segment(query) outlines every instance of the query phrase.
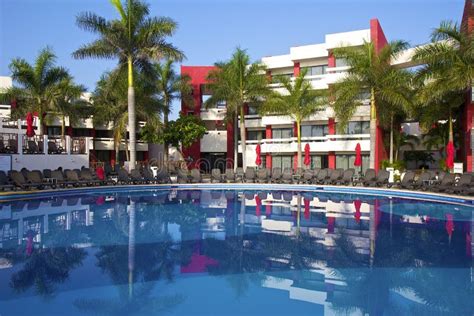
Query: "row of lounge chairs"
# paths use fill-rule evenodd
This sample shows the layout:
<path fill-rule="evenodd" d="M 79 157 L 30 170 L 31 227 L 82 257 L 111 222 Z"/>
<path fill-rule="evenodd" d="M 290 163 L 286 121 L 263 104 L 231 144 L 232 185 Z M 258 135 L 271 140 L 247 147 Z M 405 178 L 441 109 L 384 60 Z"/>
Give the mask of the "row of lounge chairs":
<path fill-rule="evenodd" d="M 0 190 L 12 190 L 19 189 L 23 190 L 57 188 L 92 186 L 105 185 L 128 184 L 148 184 L 171 183 L 171 179 L 167 173 L 162 171 L 155 177 L 151 170 L 147 168 L 133 170 L 129 173 L 124 169 L 119 169 L 117 173 L 107 175 L 103 172 L 93 171 L 88 168 L 66 170 L 59 169 L 55 170 L 45 169 L 43 171 L 37 170 L 30 171 L 26 169 L 19 171 L 12 170 L 7 174 L 0 170 Z"/>
<path fill-rule="evenodd" d="M 457 179 L 455 174 L 443 172 L 438 173 L 431 171 L 426 171 L 417 177 L 414 171 L 407 171 L 402 179 L 398 184 L 400 188 L 404 189 L 428 191 L 446 193 L 468 195 L 474 195 L 474 176 L 470 173 L 464 173 Z"/>
<path fill-rule="evenodd" d="M 233 169 L 227 169 L 225 174 L 221 174 L 220 169 L 213 169 L 211 172 L 211 181 L 214 183 L 224 182 L 231 183 L 237 182 L 254 183 L 292 183 L 338 185 L 360 185 L 378 187 L 385 186 L 390 187 L 389 179 L 390 173 L 385 170 L 380 170 L 377 175 L 374 169 L 368 169 L 364 175 L 359 177 L 355 177 L 355 169 L 307 169 L 298 168 L 295 172 L 290 168 L 274 168 L 270 170 L 266 168 L 261 168 L 257 170 L 249 166 L 245 171 L 241 168 L 237 168 L 235 173 Z"/>

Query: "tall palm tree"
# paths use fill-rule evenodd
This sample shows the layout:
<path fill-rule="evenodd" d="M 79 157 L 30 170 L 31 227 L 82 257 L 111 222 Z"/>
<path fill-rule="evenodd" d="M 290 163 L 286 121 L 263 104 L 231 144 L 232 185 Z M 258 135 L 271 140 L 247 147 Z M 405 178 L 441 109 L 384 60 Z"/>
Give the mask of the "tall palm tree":
<path fill-rule="evenodd" d="M 119 61 L 119 67 L 128 69 L 128 124 L 130 135 L 129 147 L 130 151 L 130 164 L 133 169 L 136 163 L 136 127 L 134 76 L 134 67 L 145 73 L 151 73 L 153 67 L 149 60 L 159 60 L 165 57 L 177 60 L 184 58 L 184 54 L 174 46 L 167 41 L 167 37 L 172 36 L 178 26 L 172 19 L 165 17 L 149 17 L 149 5 L 139 0 L 129 0 L 123 5 L 120 0 L 110 0 L 120 15 L 120 19 L 108 20 L 91 12 L 81 13 L 77 19 L 77 23 L 80 28 L 97 34 L 99 38 L 91 43 L 84 45 L 73 53 L 74 58 L 104 58 L 111 59 L 116 57 Z"/>
<path fill-rule="evenodd" d="M 275 92 L 271 94 L 263 105 L 261 109 L 262 114 L 274 114 L 290 116 L 296 123 L 297 129 L 297 142 L 298 146 L 297 151 L 298 167 L 302 167 L 301 128 L 301 122 L 322 108 L 327 102 L 326 94 L 325 91 L 319 90 L 314 90 L 311 84 L 308 80 L 304 80 L 308 70 L 304 69 L 296 78 L 294 82 L 286 76 L 277 77 L 277 82 L 281 84 L 285 91 L 283 94 Z"/>
<path fill-rule="evenodd" d="M 365 42 L 362 46 L 337 48 L 333 51 L 336 57 L 345 59 L 350 67 L 346 76 L 334 85 L 335 100 L 333 105 L 340 127 L 344 128 L 357 109 L 362 103 L 361 96 L 368 92 L 370 96 L 370 136 L 371 140 L 370 157 L 370 168 L 376 168 L 375 164 L 376 134 L 377 119 L 389 116 L 399 108 L 410 108 L 410 99 L 407 93 L 407 86 L 410 82 L 410 75 L 407 71 L 399 69 L 391 65 L 391 60 L 395 59 L 409 45 L 403 41 L 394 41 L 384 46 L 381 50 L 377 51 L 374 43 Z"/>
<path fill-rule="evenodd" d="M 4 97 L 12 100 L 16 100 L 19 106 L 13 111 L 12 116 L 18 118 L 23 117 L 28 112 L 37 112 L 40 121 L 42 121 L 47 113 L 52 107 L 56 97 L 54 93 L 58 84 L 63 80 L 70 77 L 66 69 L 55 65 L 56 57 L 50 48 L 46 47 L 40 51 L 33 65 L 29 64 L 25 59 L 19 58 L 13 59 L 10 65 L 10 69 L 12 73 L 12 79 L 18 84 L 4 91 Z M 38 127 L 39 134 L 43 135 L 43 127 L 41 122 Z"/>
<path fill-rule="evenodd" d="M 435 29 L 431 35 L 432 43 L 417 48 L 412 59 L 424 65 L 417 72 L 418 79 L 424 83 L 422 91 L 422 101 L 433 103 L 440 105 L 436 108 L 446 112 L 446 105 L 450 108 L 457 108 L 463 103 L 458 100 L 451 100 L 446 102 L 447 95 L 457 94 L 463 95 L 471 88 L 474 77 L 474 57 L 473 34 L 469 34 L 463 31 L 459 24 L 449 21 L 443 21 L 438 28 Z M 449 141 L 453 141 L 452 117 L 451 111 L 448 111 L 448 117 L 450 124 Z"/>
<path fill-rule="evenodd" d="M 240 114 L 240 135 L 242 154 L 242 165 L 245 170 L 246 164 L 246 142 L 245 119 L 245 105 L 251 104 L 256 105 L 261 104 L 265 96 L 269 94 L 268 82 L 265 73 L 265 66 L 258 63 L 250 63 L 250 58 L 244 49 L 237 48 L 229 61 L 216 64 L 217 69 L 209 73 L 208 80 L 208 85 L 212 95 L 205 103 L 205 107 L 215 106 L 222 102 L 226 102 L 227 112 L 227 120 L 234 121 L 234 127 Z M 236 134 L 234 137 L 234 166 L 237 167 L 238 145 L 238 138 Z M 237 133 L 237 128 L 234 128 L 234 132 Z"/>
<path fill-rule="evenodd" d="M 162 64 L 156 64 L 155 68 L 157 79 L 158 94 L 163 107 L 163 128 L 166 129 L 169 122 L 169 115 L 172 109 L 172 103 L 177 100 L 182 99 L 186 105 L 191 106 L 193 105 L 192 91 L 192 87 L 190 84 L 190 77 L 186 75 L 178 75 L 175 71 L 172 59 L 168 59 Z M 168 161 L 168 145 L 164 144 L 164 159 L 166 165 Z"/>
<path fill-rule="evenodd" d="M 71 126 L 79 121 L 79 119 L 89 117 L 92 113 L 92 109 L 89 102 L 81 98 L 82 94 L 86 92 L 86 88 L 82 85 L 75 84 L 72 78 L 70 77 L 63 80 L 57 85 L 55 93 L 57 97 L 54 98 L 52 110 L 50 114 L 61 119 L 61 135 L 64 140 L 65 133 L 65 126 L 66 116 L 69 120 L 69 125 Z"/>
<path fill-rule="evenodd" d="M 118 161 L 121 140 L 126 137 L 128 116 L 127 89 L 127 83 L 124 79 L 127 74 L 123 69 L 116 69 L 115 71 L 109 72 L 104 74 L 99 81 L 92 98 L 94 102 L 94 113 L 93 120 L 95 125 L 108 124 L 112 124 L 114 143 L 114 147 L 116 154 L 116 161 Z M 135 118 L 154 124 L 158 117 L 161 103 L 157 97 L 155 84 L 141 73 L 137 73 L 136 93 L 136 114 Z M 127 157 L 129 151 L 125 150 Z"/>

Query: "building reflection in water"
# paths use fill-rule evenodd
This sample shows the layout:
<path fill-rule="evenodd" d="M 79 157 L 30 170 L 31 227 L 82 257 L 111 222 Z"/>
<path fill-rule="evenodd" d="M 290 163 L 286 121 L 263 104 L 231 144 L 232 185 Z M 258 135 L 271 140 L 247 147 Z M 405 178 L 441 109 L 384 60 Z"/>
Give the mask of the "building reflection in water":
<path fill-rule="evenodd" d="M 99 311 L 108 306 L 114 311 L 127 310 L 153 311 L 156 307 L 171 308 L 184 302 L 185 298 L 179 294 L 169 296 L 157 295 L 152 287 L 161 279 L 172 283 L 178 278 L 195 275 L 228 276 L 228 283 L 238 297 L 244 295 L 252 285 L 285 292 L 290 300 L 317 304 L 328 312 L 380 314 L 402 312 L 435 312 L 446 311 L 459 314 L 474 313 L 473 297 L 472 212 L 468 207 L 394 198 L 318 192 L 261 191 L 175 190 L 122 194 L 93 195 L 1 203 L 0 220 L 0 274 L 3 280 L 9 280 L 9 289 L 2 289 L 2 296 L 8 299 L 21 295 L 36 295 L 49 298 L 71 286 L 70 274 L 84 265 L 102 275 L 95 281 L 99 284 L 113 284 L 117 290 L 116 299 L 104 300 L 77 299 L 75 306 L 86 312 Z M 89 284 L 75 279 L 74 288 L 88 288 Z"/>

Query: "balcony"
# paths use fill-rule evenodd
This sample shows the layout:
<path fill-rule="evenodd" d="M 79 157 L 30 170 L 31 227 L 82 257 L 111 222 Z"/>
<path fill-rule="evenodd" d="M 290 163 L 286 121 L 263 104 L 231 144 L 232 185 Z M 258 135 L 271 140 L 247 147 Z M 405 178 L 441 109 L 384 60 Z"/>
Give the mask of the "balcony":
<path fill-rule="evenodd" d="M 201 152 L 206 152 L 215 153 L 220 152 L 224 153 L 227 152 L 227 131 L 209 131 L 200 139 L 200 148 Z"/>
<path fill-rule="evenodd" d="M 354 134 L 352 135 L 330 135 L 319 137 L 302 137 L 302 146 L 303 150 L 306 144 L 310 144 L 310 152 L 314 154 L 320 153 L 321 154 L 331 152 L 354 152 L 357 144 L 359 143 L 363 152 L 370 152 L 370 134 Z M 297 140 L 296 136 L 291 138 L 279 139 L 263 139 L 260 141 L 250 140 L 246 142 L 247 146 L 247 164 L 253 166 L 256 158 L 255 154 L 256 146 L 260 143 L 262 153 L 279 154 L 292 154 L 297 152 Z M 241 146 L 239 144 L 239 152 L 242 152 Z"/>
<path fill-rule="evenodd" d="M 226 112 L 226 108 L 224 107 L 220 107 L 216 108 L 206 109 L 201 109 L 200 114 L 200 118 L 203 120 L 209 120 L 213 121 L 218 120 L 223 120 L 225 116 Z"/>
<path fill-rule="evenodd" d="M 113 138 L 94 138 L 94 149 L 97 150 L 115 150 L 114 146 L 114 142 Z M 137 140 L 136 146 L 136 150 L 139 151 L 148 151 L 148 144 Z M 122 140 L 121 144 L 120 145 L 120 150 L 124 150 L 126 149 L 126 145 L 125 141 Z"/>

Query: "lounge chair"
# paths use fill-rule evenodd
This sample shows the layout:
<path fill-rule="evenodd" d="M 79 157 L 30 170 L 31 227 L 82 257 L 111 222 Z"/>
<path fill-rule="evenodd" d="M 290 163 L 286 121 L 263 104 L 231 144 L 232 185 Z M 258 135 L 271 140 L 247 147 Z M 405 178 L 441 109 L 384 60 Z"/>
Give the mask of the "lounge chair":
<path fill-rule="evenodd" d="M 296 183 L 300 183 L 302 180 L 304 172 L 305 169 L 304 169 L 300 167 L 298 167 L 295 171 L 294 176 Z"/>
<path fill-rule="evenodd" d="M 56 185 L 61 187 L 74 186 L 74 183 L 69 181 L 65 179 L 63 172 L 60 170 L 53 170 L 51 173 L 51 178 L 56 179 Z"/>
<path fill-rule="evenodd" d="M 177 182 L 181 184 L 190 182 L 189 181 L 188 171 L 182 169 L 178 169 L 177 172 Z"/>
<path fill-rule="evenodd" d="M 280 183 L 282 179 L 282 172 L 281 168 L 277 167 L 272 169 L 271 180 L 272 183 Z"/>
<path fill-rule="evenodd" d="M 234 183 L 236 181 L 236 177 L 233 169 L 229 168 L 225 170 L 225 174 L 224 176 L 225 182 L 230 183 Z"/>
<path fill-rule="evenodd" d="M 52 173 L 51 169 L 43 169 L 43 177 L 46 178 L 52 178 L 51 173 Z"/>
<path fill-rule="evenodd" d="M 25 153 L 30 154 L 38 154 L 40 153 L 39 148 L 37 144 L 34 140 L 28 140 L 27 142 L 27 146 L 24 151 Z"/>
<path fill-rule="evenodd" d="M 434 192 L 446 192 L 450 190 L 454 187 L 455 181 L 455 174 L 449 173 L 447 173 L 440 182 L 435 184 L 431 185 L 429 189 Z"/>
<path fill-rule="evenodd" d="M 62 147 L 57 145 L 56 142 L 52 141 L 48 141 L 48 154 L 61 154 L 65 151 Z"/>
<path fill-rule="evenodd" d="M 414 182 L 415 176 L 415 172 L 411 171 L 406 171 L 403 177 L 399 183 L 398 182 L 398 186 L 402 189 L 413 189 Z"/>
<path fill-rule="evenodd" d="M 192 169 L 190 173 L 190 179 L 191 183 L 202 183 L 202 177 L 199 169 Z"/>
<path fill-rule="evenodd" d="M 142 184 L 145 182 L 144 178 L 140 172 L 140 170 L 138 169 L 132 169 L 129 175 L 130 179 L 130 182 L 133 184 Z"/>
<path fill-rule="evenodd" d="M 245 169 L 245 174 L 244 179 L 246 183 L 252 183 L 256 181 L 256 173 L 255 168 L 251 167 L 247 167 L 246 171 Z"/>
<path fill-rule="evenodd" d="M 87 185 L 99 185 L 103 183 L 103 181 L 96 178 L 94 174 L 91 172 L 89 168 L 84 168 L 84 169 L 80 171 L 80 178 L 78 178 L 82 181 L 87 182 Z"/>
<path fill-rule="evenodd" d="M 382 169 L 378 172 L 375 182 L 375 186 L 379 187 L 386 186 L 390 189 L 391 185 L 389 182 L 390 173 L 386 170 Z"/>
<path fill-rule="evenodd" d="M 302 177 L 301 177 L 299 182 L 302 183 L 310 184 L 313 183 L 314 174 L 312 170 L 310 169 L 304 169 L 303 172 Z"/>
<path fill-rule="evenodd" d="M 124 169 L 119 169 L 117 173 L 117 183 L 120 184 L 130 184 L 131 182 L 131 180 L 128 172 Z"/>
<path fill-rule="evenodd" d="M 15 186 L 12 183 L 5 172 L 0 170 L 0 189 L 3 191 L 5 191 L 5 189 L 13 190 Z"/>
<path fill-rule="evenodd" d="M 413 189 L 424 190 L 424 191 L 428 189 L 433 183 L 430 182 L 435 180 L 435 174 L 429 171 L 424 171 L 413 183 Z"/>
<path fill-rule="evenodd" d="M 237 167 L 235 171 L 235 181 L 238 182 L 244 182 L 245 180 L 247 171 L 244 172 L 243 168 L 241 167 Z M 248 171 L 250 167 L 248 167 L 247 169 Z"/>
<path fill-rule="evenodd" d="M 367 169 L 365 173 L 355 184 L 361 184 L 364 186 L 374 186 L 376 181 L 377 177 L 376 173 L 374 169 Z"/>
<path fill-rule="evenodd" d="M 157 183 L 157 181 L 153 174 L 152 170 L 150 168 L 146 167 L 141 170 L 142 177 L 143 175 L 144 182 L 146 182 L 148 184 L 153 184 Z"/>
<path fill-rule="evenodd" d="M 326 184 L 330 184 L 333 185 L 337 184 L 342 178 L 344 171 L 343 169 L 335 169 L 330 173 L 329 177 L 326 181 Z"/>
<path fill-rule="evenodd" d="M 327 180 L 329 176 L 329 169 L 325 168 L 326 169 L 321 169 L 316 176 L 314 180 L 315 183 L 320 184 L 324 184 Z"/>
<path fill-rule="evenodd" d="M 56 187 L 53 183 L 49 182 L 45 182 L 42 172 L 39 170 L 28 171 L 26 179 L 31 183 L 43 184 L 41 185 L 43 186 L 39 187 L 41 189 L 45 187 L 49 187 L 54 189 Z"/>
<path fill-rule="evenodd" d="M 352 184 L 353 180 L 353 177 L 355 173 L 355 170 L 351 168 L 344 170 L 341 179 L 335 184 L 346 185 Z"/>
<path fill-rule="evenodd" d="M 88 181 L 81 180 L 78 175 L 77 170 L 65 170 L 65 174 L 66 180 L 74 186 L 76 187 L 80 186 L 84 186 L 88 185 Z"/>
<path fill-rule="evenodd" d="M 211 183 L 221 183 L 222 181 L 222 177 L 221 170 L 217 168 L 215 168 L 211 170 Z"/>
<path fill-rule="evenodd" d="M 283 171 L 282 175 L 281 182 L 284 183 L 288 184 L 293 183 L 293 176 L 292 169 L 290 168 L 284 168 Z"/>
<path fill-rule="evenodd" d="M 29 181 L 24 177 L 22 173 L 14 170 L 10 171 L 10 177 L 14 185 L 19 188 L 24 190 L 28 190 L 33 188 L 40 189 L 43 187 L 43 183 L 33 183 Z"/>
<path fill-rule="evenodd" d="M 464 192 L 471 188 L 472 184 L 472 180 L 473 178 L 471 173 L 463 173 L 460 178 L 458 182 L 456 184 L 452 189 L 448 190 L 450 192 L 459 194 Z"/>
<path fill-rule="evenodd" d="M 171 179 L 168 173 L 165 169 L 159 169 L 157 173 L 157 174 L 156 178 L 158 183 L 163 184 L 167 183 L 171 183 Z"/>
<path fill-rule="evenodd" d="M 269 170 L 266 168 L 260 168 L 257 172 L 257 177 L 256 181 L 259 183 L 268 183 L 270 179 Z"/>
<path fill-rule="evenodd" d="M 106 177 L 115 176 L 117 176 L 117 172 L 112 167 L 110 164 L 104 164 L 104 170 Z"/>

